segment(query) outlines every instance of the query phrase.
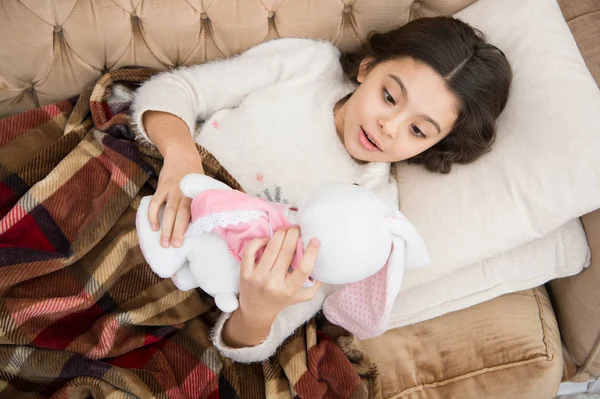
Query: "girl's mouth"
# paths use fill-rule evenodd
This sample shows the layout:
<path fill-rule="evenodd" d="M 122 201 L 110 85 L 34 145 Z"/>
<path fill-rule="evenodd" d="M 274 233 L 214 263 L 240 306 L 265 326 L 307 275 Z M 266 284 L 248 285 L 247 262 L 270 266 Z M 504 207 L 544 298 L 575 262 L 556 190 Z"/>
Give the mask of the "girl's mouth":
<path fill-rule="evenodd" d="M 370 151 L 377 152 L 381 151 L 381 150 L 375 143 L 367 134 L 361 126 L 359 134 L 359 141 L 362 146 L 366 149 Z"/>

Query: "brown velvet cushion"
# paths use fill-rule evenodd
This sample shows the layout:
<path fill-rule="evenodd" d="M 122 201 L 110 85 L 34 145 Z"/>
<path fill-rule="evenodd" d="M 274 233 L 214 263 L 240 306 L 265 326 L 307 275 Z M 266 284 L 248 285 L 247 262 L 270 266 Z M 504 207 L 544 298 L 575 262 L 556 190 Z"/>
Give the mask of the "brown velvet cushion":
<path fill-rule="evenodd" d="M 592 262 L 588 269 L 573 277 L 555 280 L 549 283 L 550 291 L 561 332 L 570 360 L 565 368 L 566 372 L 563 379 L 571 381 L 586 381 L 591 378 L 600 378 L 600 295 L 597 290 L 600 285 L 600 209 L 583 217 L 582 219 L 592 254 Z M 559 0 L 558 2 L 585 61 L 596 82 L 600 87 L 600 0 Z M 572 365 L 579 366 L 575 373 Z"/>
<path fill-rule="evenodd" d="M 590 71 L 596 81 L 600 86 L 600 1 L 596 0 L 559 0 L 558 2 L 565 18 Z"/>
<path fill-rule="evenodd" d="M 546 290 L 541 287 L 502 296 L 476 306 L 413 325 L 391 330 L 382 336 L 364 341 L 358 344 L 369 358 L 376 362 L 379 370 L 384 398 L 536 398 L 545 399 L 553 397 L 557 392 L 563 369 L 561 345 L 557 324 Z"/>
<path fill-rule="evenodd" d="M 571 381 L 586 381 L 591 378 L 600 378 L 600 296 L 598 287 L 600 287 L 600 209 L 581 218 L 584 226 L 592 252 L 592 263 L 588 268 L 576 276 L 552 281 L 549 285 L 557 318 L 560 322 L 560 328 L 563 340 L 573 361 L 579 367 L 578 374 L 565 376 Z"/>

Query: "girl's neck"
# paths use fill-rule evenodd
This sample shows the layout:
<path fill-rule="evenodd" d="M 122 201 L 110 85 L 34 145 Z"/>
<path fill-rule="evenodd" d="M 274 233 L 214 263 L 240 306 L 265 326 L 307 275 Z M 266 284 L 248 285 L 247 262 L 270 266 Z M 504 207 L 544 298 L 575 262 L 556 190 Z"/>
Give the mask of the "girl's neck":
<path fill-rule="evenodd" d="M 346 108 L 345 106 L 352 93 L 351 93 L 346 96 L 338 101 L 334 107 L 334 118 L 337 135 L 341 142 L 345 149 L 344 132 L 344 123 L 346 112 Z M 357 164 L 362 165 L 369 163 L 355 158 L 351 156 L 351 157 Z"/>
<path fill-rule="evenodd" d="M 335 126 L 338 137 L 344 145 L 344 122 L 345 118 L 346 110 L 345 104 L 352 94 L 351 93 L 341 99 L 335 104 L 334 109 L 334 114 Z"/>

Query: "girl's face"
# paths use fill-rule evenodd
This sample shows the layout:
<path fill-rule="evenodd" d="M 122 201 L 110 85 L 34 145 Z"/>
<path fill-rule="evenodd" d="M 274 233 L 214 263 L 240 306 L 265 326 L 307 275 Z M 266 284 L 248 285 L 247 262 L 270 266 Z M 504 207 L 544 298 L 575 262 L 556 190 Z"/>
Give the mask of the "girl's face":
<path fill-rule="evenodd" d="M 338 134 L 350 155 L 360 161 L 396 162 L 408 159 L 428 149 L 448 135 L 457 118 L 459 110 L 459 99 L 449 91 L 443 78 L 431 67 L 410 57 L 404 57 L 379 63 L 367 72 L 367 59 L 363 60 L 357 78 L 360 85 L 347 101 L 335 111 L 335 121 Z"/>

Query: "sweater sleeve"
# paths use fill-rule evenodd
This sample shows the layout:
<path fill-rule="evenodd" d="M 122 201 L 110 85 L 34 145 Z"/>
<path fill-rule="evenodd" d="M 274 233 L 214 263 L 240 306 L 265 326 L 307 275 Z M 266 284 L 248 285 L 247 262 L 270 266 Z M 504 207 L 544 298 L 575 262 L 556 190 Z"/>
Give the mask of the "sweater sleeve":
<path fill-rule="evenodd" d="M 314 79 L 315 74 L 339 73 L 339 50 L 329 42 L 317 40 L 296 38 L 285 38 L 264 42 L 235 57 L 188 67 L 183 67 L 156 75 L 143 84 L 136 92 L 132 106 L 132 118 L 144 140 L 150 141 L 142 123 L 142 114 L 147 111 L 160 111 L 174 114 L 184 121 L 193 135 L 196 128 L 196 121 L 206 119 L 219 110 L 237 106 L 251 93 L 281 81 L 292 79 Z"/>
<path fill-rule="evenodd" d="M 223 313 L 219 318 L 212 331 L 212 341 L 219 352 L 224 356 L 238 362 L 245 363 L 258 362 L 266 359 L 275 354 L 278 347 L 299 327 L 306 322 L 320 310 L 324 301 L 327 290 L 322 286 L 318 293 L 312 300 L 296 304 L 288 307 L 284 309 L 279 313 L 271 327 L 270 333 L 266 339 L 258 345 L 251 347 L 233 348 L 226 345 L 222 338 L 223 328 L 226 321 L 231 317 L 231 313 Z"/>

